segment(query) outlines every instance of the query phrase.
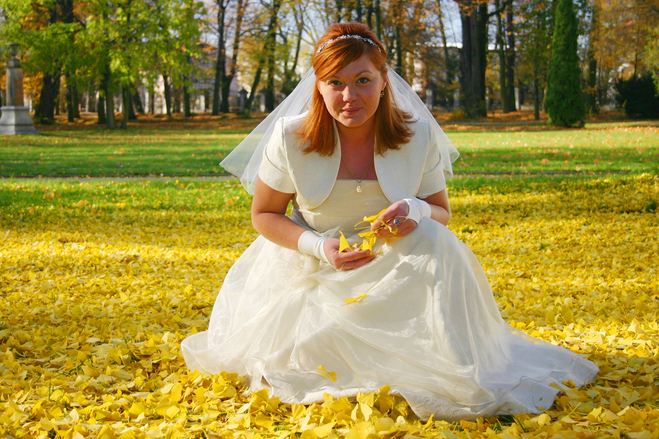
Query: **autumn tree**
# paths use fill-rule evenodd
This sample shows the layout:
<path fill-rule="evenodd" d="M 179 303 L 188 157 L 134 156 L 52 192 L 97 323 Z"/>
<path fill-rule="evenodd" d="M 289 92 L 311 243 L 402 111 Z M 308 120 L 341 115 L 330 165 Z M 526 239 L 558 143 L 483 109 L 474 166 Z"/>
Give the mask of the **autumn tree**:
<path fill-rule="evenodd" d="M 558 126 L 573 127 L 581 127 L 584 123 L 585 111 L 581 88 L 581 72 L 579 61 L 577 42 L 578 38 L 578 22 L 573 6 L 572 0 L 559 0 L 556 10 L 555 21 L 555 27 L 552 42 L 552 47 L 548 79 L 547 94 L 545 98 L 545 108 L 549 116 L 550 123 Z"/>
<path fill-rule="evenodd" d="M 462 47 L 460 53 L 460 82 L 462 94 L 461 104 L 468 117 L 487 117 L 486 100 L 486 81 L 488 34 L 488 24 L 491 17 L 502 12 L 511 0 L 502 0 L 494 10 L 489 10 L 490 0 L 455 0 L 459 7 L 460 16 L 462 27 Z"/>
<path fill-rule="evenodd" d="M 533 93 L 534 115 L 536 120 L 540 120 L 540 111 L 542 107 L 543 96 L 548 72 L 553 24 L 554 11 L 556 2 L 554 0 L 548 5 L 546 0 L 519 0 L 519 12 L 520 20 L 517 26 L 517 38 L 519 43 L 518 56 L 518 71 L 521 79 L 531 84 Z"/>
<path fill-rule="evenodd" d="M 650 67 L 651 68 L 657 92 L 659 92 L 659 26 L 655 27 L 650 34 L 648 44 L 646 47 L 646 52 L 647 62 Z"/>
<path fill-rule="evenodd" d="M 603 0 L 593 0 L 593 18 L 592 25 L 589 30 L 589 43 L 587 91 L 593 91 L 593 80 L 595 81 L 596 95 L 599 102 L 604 102 L 609 94 L 609 88 L 616 80 L 626 80 L 632 77 L 641 75 L 651 68 L 650 53 L 646 49 L 656 41 L 656 36 L 652 31 L 659 26 L 659 0 L 619 0 L 614 2 Z"/>
<path fill-rule="evenodd" d="M 22 65 L 28 74 L 42 73 L 41 89 L 36 99 L 35 118 L 40 123 L 54 123 L 55 104 L 59 93 L 61 74 L 65 74 L 68 80 L 67 85 L 73 88 L 76 66 L 81 65 L 80 60 L 85 55 L 75 50 L 77 37 L 82 27 L 73 12 L 73 0 L 41 0 L 30 2 L 25 2 L 18 0 L 0 0 L 0 7 L 4 12 L 5 22 L 0 33 L 2 40 L 17 42 L 27 55 Z M 75 115 L 71 106 L 72 101 L 69 100 L 69 115 L 70 119 Z"/>

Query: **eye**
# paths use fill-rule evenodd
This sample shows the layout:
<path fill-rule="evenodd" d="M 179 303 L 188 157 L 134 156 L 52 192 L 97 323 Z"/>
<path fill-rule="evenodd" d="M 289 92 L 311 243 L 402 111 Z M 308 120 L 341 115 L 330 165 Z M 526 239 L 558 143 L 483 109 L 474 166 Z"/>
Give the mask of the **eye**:
<path fill-rule="evenodd" d="M 340 86 L 341 84 L 342 83 L 338 80 L 334 79 L 331 79 L 327 81 L 327 84 L 331 86 Z"/>
<path fill-rule="evenodd" d="M 360 84 L 366 84 L 371 81 L 369 80 L 371 79 L 364 77 L 362 77 L 357 80 L 357 82 Z"/>

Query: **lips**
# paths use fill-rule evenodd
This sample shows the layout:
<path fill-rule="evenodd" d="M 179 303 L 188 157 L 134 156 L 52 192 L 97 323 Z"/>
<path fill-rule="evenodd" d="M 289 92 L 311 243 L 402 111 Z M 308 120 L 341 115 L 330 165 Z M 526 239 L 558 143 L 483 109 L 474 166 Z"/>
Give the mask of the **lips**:
<path fill-rule="evenodd" d="M 352 108 L 342 109 L 342 113 L 345 115 L 350 116 L 357 114 L 361 109 L 361 107 L 359 108 Z"/>

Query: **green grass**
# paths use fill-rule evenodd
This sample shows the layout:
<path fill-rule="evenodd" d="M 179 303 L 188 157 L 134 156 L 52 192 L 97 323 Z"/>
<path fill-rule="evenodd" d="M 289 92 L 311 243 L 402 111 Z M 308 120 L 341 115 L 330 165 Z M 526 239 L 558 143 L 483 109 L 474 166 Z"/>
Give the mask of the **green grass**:
<path fill-rule="evenodd" d="M 249 128 L 217 129 L 179 126 L 171 128 L 134 128 L 112 131 L 97 127 L 71 128 L 65 127 L 36 136 L 0 136 L 0 176 L 70 176 L 74 175 L 95 176 L 170 175 L 185 176 L 226 173 L 219 163 L 249 132 Z M 659 173 L 659 130 L 650 127 L 636 128 L 613 126 L 605 129 L 526 131 L 447 131 L 448 135 L 462 154 L 454 166 L 456 173 L 579 173 L 606 172 Z"/>
<path fill-rule="evenodd" d="M 248 215 L 252 199 L 244 190 L 237 180 L 220 179 L 198 180 L 194 178 L 165 178 L 156 180 L 142 179 L 134 179 L 119 181 L 109 179 L 77 180 L 49 179 L 45 180 L 25 179 L 10 179 L 0 182 L 0 225 L 15 226 L 37 220 L 51 217 L 82 218 L 91 216 L 96 218 L 121 216 L 128 211 L 133 213 L 132 222 L 139 218 L 152 217 L 160 212 L 177 212 L 188 217 L 189 225 L 195 225 L 195 217 L 210 211 L 221 211 L 228 208 Z"/>
<path fill-rule="evenodd" d="M 449 137 L 461 153 L 461 157 L 455 165 L 455 173 L 510 172 L 518 173 L 573 172 L 607 172 L 656 173 L 659 169 L 659 132 L 650 130 L 629 129 L 621 130 L 585 130 L 516 131 L 490 132 L 485 131 L 465 132 L 447 132 Z"/>
<path fill-rule="evenodd" d="M 104 175 L 115 176 L 172 174 L 174 175 L 191 175 L 224 173 L 219 163 L 247 134 L 246 130 L 160 129 L 137 129 L 109 131 L 102 128 L 87 128 L 83 130 L 63 130 L 28 136 L 0 137 L 0 176 L 44 175 L 49 176 L 85 175 L 94 176 Z"/>

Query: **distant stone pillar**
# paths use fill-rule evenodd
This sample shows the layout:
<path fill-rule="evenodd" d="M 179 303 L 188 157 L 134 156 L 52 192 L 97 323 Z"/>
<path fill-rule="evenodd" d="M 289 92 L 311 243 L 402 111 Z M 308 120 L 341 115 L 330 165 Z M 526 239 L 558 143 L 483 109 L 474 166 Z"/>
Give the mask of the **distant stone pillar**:
<path fill-rule="evenodd" d="M 6 96 L 5 105 L 0 108 L 2 115 L 0 118 L 0 134 L 8 135 L 25 134 L 39 134 L 35 128 L 29 113 L 29 108 L 24 105 L 23 84 L 23 71 L 17 58 L 18 52 L 18 45 L 14 43 L 10 43 L 10 52 L 12 57 L 7 64 L 6 75 Z"/>
<path fill-rule="evenodd" d="M 434 104 L 434 93 L 432 89 L 428 87 L 427 87 L 425 91 L 426 93 L 426 99 L 425 103 L 426 107 L 430 110 L 433 110 Z"/>
<path fill-rule="evenodd" d="M 241 88 L 238 92 L 238 98 L 239 103 L 238 105 L 240 114 L 241 112 L 242 114 L 245 110 L 248 94 L 248 92 L 243 88 Z"/>

